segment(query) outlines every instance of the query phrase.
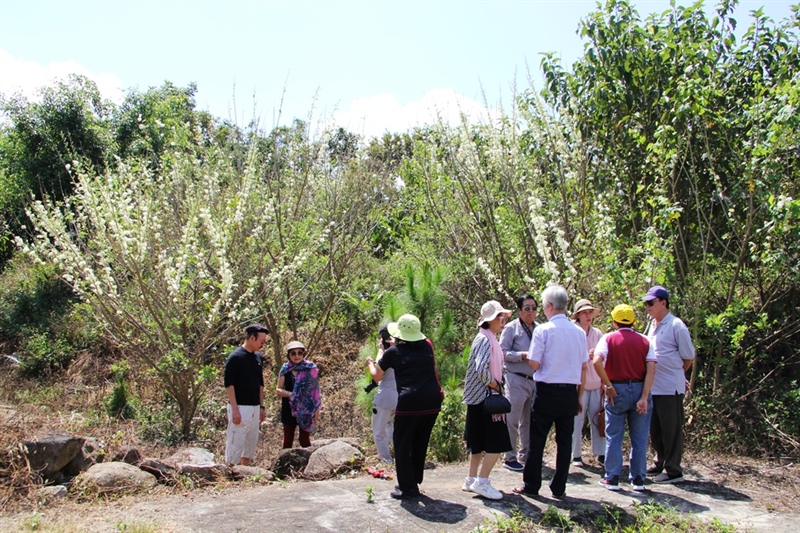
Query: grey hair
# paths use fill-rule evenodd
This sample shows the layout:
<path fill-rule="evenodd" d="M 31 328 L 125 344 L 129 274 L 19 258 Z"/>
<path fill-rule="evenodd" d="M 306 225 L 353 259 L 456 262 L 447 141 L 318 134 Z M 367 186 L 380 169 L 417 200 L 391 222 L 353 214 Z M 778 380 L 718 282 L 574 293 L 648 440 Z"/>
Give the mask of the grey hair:
<path fill-rule="evenodd" d="M 566 311 L 569 298 L 566 289 L 559 285 L 551 285 L 542 292 L 541 297 L 542 307 L 545 307 L 548 303 L 553 305 L 553 308 L 557 311 Z"/>

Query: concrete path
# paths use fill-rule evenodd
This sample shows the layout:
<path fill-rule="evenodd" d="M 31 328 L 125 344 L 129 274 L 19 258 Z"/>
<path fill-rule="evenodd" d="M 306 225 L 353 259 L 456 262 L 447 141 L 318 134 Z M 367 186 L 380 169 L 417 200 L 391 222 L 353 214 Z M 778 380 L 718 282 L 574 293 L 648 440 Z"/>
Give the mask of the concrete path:
<path fill-rule="evenodd" d="M 768 531 L 772 533 L 798 531 L 798 515 L 772 513 L 758 506 L 747 492 L 722 486 L 709 480 L 691 479 L 676 485 L 647 485 L 650 490 L 643 493 L 633 492 L 626 483 L 621 492 L 611 492 L 598 485 L 600 469 L 591 467 L 572 467 L 565 500 L 550 498 L 546 483 L 538 498 L 523 497 L 510 491 L 521 482 L 521 475 L 496 466 L 492 479 L 493 485 L 506 494 L 502 501 L 489 501 L 460 490 L 466 471 L 466 465 L 448 465 L 426 471 L 422 497 L 417 500 L 398 501 L 389 497 L 395 482 L 365 476 L 321 482 L 294 482 L 229 491 L 214 495 L 199 493 L 148 500 L 127 509 L 125 515 L 143 520 L 157 520 L 174 531 L 210 532 L 319 531 L 364 533 L 368 532 L 449 531 L 468 532 L 478 527 L 493 524 L 497 516 L 509 516 L 516 510 L 538 521 L 550 505 L 579 522 L 592 510 L 601 510 L 604 504 L 610 504 L 630 513 L 634 503 L 652 500 L 706 520 L 718 518 L 742 531 Z M 373 486 L 373 503 L 367 503 L 367 486 Z M 553 472 L 545 466 L 545 478 Z"/>

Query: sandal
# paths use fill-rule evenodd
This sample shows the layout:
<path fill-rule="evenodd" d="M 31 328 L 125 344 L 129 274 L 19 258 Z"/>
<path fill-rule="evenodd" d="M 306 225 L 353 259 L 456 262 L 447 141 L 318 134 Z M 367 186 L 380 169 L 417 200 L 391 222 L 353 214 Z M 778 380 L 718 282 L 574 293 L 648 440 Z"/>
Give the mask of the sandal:
<path fill-rule="evenodd" d="M 538 496 L 538 492 L 534 492 L 528 491 L 526 490 L 524 484 L 523 486 L 515 487 L 512 490 L 513 493 L 518 494 L 532 496 Z"/>

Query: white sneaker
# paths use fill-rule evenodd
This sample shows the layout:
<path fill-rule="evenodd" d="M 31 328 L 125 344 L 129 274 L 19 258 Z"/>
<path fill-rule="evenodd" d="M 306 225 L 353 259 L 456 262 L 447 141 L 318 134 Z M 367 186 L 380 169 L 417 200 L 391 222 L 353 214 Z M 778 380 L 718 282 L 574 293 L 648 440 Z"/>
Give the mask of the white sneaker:
<path fill-rule="evenodd" d="M 467 492 L 472 492 L 471 486 L 476 480 L 476 478 L 471 477 L 467 477 L 464 482 L 462 486 L 461 490 Z"/>
<path fill-rule="evenodd" d="M 496 490 L 488 481 L 482 483 L 477 480 L 470 487 L 471 491 L 475 493 L 488 499 L 494 500 L 498 500 L 502 499 L 503 495 L 500 491 Z"/>

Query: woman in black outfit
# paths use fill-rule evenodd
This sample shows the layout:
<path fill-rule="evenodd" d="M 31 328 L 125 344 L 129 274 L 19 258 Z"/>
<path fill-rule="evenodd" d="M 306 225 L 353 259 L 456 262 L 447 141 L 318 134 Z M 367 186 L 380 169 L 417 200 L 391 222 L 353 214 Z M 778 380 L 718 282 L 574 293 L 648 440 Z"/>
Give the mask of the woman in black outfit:
<path fill-rule="evenodd" d="M 398 321 L 388 325 L 388 329 L 396 344 L 385 351 L 379 363 L 375 364 L 370 357 L 366 361 L 374 381 L 382 380 L 384 370 L 394 369 L 398 393 L 393 440 L 398 486 L 391 496 L 397 499 L 412 498 L 420 495 L 419 485 L 423 480 L 424 465 L 431 433 L 443 401 L 443 395 L 435 362 L 432 343 L 422 333 L 419 318 L 406 313 Z"/>

